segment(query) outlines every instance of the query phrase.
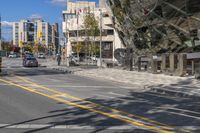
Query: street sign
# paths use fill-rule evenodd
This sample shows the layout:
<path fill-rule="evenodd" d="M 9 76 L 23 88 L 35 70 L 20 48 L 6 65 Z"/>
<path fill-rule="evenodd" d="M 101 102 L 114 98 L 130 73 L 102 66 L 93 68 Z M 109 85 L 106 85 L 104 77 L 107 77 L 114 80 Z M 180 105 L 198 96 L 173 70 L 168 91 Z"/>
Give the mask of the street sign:
<path fill-rule="evenodd" d="M 6 57 L 6 51 L 0 50 L 0 57 Z"/>

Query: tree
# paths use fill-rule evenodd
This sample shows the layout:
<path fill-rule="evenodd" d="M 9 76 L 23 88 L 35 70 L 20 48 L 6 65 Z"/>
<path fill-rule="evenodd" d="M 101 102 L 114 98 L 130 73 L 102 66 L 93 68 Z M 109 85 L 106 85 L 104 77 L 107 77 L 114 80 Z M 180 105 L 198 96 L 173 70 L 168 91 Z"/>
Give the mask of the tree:
<path fill-rule="evenodd" d="M 38 45 L 38 52 L 45 53 L 45 46 L 41 45 Z"/>
<path fill-rule="evenodd" d="M 79 56 L 83 46 L 82 45 L 81 43 L 78 43 L 75 47 L 78 59 L 79 59 Z"/>
<path fill-rule="evenodd" d="M 12 51 L 13 49 L 13 45 L 11 43 L 3 41 L 2 44 L 2 50 L 4 50 L 8 52 Z"/>
<path fill-rule="evenodd" d="M 24 51 L 28 51 L 32 53 L 34 50 L 34 49 L 33 45 L 29 44 L 28 44 L 23 47 L 24 49 Z"/>
<path fill-rule="evenodd" d="M 87 37 L 88 38 L 93 37 L 93 40 L 89 40 L 91 39 L 87 40 L 92 42 L 91 45 L 93 46 L 88 46 L 89 50 L 88 52 L 93 56 L 95 54 L 96 56 L 96 51 L 98 51 L 93 49 L 96 48 L 95 39 L 98 35 L 99 36 L 100 31 L 99 28 L 99 23 L 97 19 L 96 19 L 94 14 L 92 13 L 88 13 L 84 18 L 84 25 L 85 33 Z M 91 47 L 93 48 L 90 48 Z"/>
<path fill-rule="evenodd" d="M 76 53 L 80 54 L 82 48 L 82 44 L 80 43 L 79 42 L 76 46 Z"/>

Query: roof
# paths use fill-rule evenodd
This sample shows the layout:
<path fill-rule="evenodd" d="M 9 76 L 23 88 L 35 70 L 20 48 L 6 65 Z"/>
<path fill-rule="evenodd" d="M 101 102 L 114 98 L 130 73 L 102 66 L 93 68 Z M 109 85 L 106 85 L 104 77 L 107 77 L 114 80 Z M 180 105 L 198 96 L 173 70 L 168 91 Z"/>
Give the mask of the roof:
<path fill-rule="evenodd" d="M 187 53 L 187 59 L 200 59 L 200 52 L 195 52 L 197 53 Z"/>

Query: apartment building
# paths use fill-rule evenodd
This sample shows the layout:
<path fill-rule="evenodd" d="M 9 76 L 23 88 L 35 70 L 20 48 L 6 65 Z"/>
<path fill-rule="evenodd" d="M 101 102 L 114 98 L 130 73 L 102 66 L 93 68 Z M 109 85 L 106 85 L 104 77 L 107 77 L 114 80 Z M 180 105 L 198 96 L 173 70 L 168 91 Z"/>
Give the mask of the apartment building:
<path fill-rule="evenodd" d="M 14 22 L 13 25 L 13 44 L 17 46 L 21 46 L 20 47 L 25 43 L 32 43 L 34 40 L 34 24 L 28 20 L 22 20 L 19 22 Z"/>
<path fill-rule="evenodd" d="M 47 22 L 45 22 L 41 20 L 35 20 L 34 23 L 34 40 L 37 41 L 43 45 L 47 46 L 47 47 L 52 45 L 52 26 Z"/>
<path fill-rule="evenodd" d="M 68 2 L 67 5 L 67 10 L 63 12 L 63 32 L 67 39 L 68 40 L 67 45 L 67 56 L 69 56 L 73 53 L 76 53 L 76 45 L 79 44 L 85 45 L 82 47 L 85 47 L 89 42 L 94 41 L 94 42 L 96 46 L 100 48 L 100 36 L 95 37 L 95 41 L 92 37 L 89 37 L 84 34 L 85 32 L 84 23 L 84 19 L 87 14 L 90 13 L 94 14 L 95 17 L 99 24 L 102 23 L 102 56 L 104 59 L 108 59 L 115 60 L 114 57 L 114 53 L 115 49 L 120 48 L 122 47 L 121 42 L 116 32 L 113 27 L 112 18 L 109 14 L 106 8 L 101 7 L 101 8 L 97 7 L 95 2 L 90 2 L 84 1 L 86 2 L 80 1 L 82 2 L 79 1 L 75 2 Z M 82 49 L 81 53 L 85 54 L 87 53 L 84 52 L 88 50 Z M 102 21 L 102 22 L 99 21 L 103 20 Z"/>
<path fill-rule="evenodd" d="M 13 23 L 13 44 L 17 46 L 22 47 L 25 45 L 30 44 L 35 45 L 33 44 L 39 43 L 39 45 L 43 45 L 45 47 L 49 49 L 53 49 L 53 46 L 57 46 L 59 45 L 58 42 L 58 24 L 54 25 L 50 25 L 49 23 L 44 21 L 40 19 L 35 19 L 31 20 L 22 20 L 19 22 L 17 22 Z"/>

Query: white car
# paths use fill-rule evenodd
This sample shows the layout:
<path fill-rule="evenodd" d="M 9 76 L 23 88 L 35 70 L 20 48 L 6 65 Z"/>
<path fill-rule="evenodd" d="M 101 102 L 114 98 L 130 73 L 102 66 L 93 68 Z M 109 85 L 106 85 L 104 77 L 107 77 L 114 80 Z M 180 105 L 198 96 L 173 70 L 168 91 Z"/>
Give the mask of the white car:
<path fill-rule="evenodd" d="M 43 59 L 45 59 L 45 54 L 41 53 L 39 55 L 38 53 L 38 58 Z"/>
<path fill-rule="evenodd" d="M 72 60 L 76 62 L 79 62 L 80 60 L 81 59 L 77 56 L 72 56 Z"/>
<path fill-rule="evenodd" d="M 93 56 L 92 55 L 91 60 L 96 61 L 98 60 L 99 56 Z"/>
<path fill-rule="evenodd" d="M 17 54 L 9 54 L 9 56 L 7 57 L 12 58 L 17 58 Z"/>

